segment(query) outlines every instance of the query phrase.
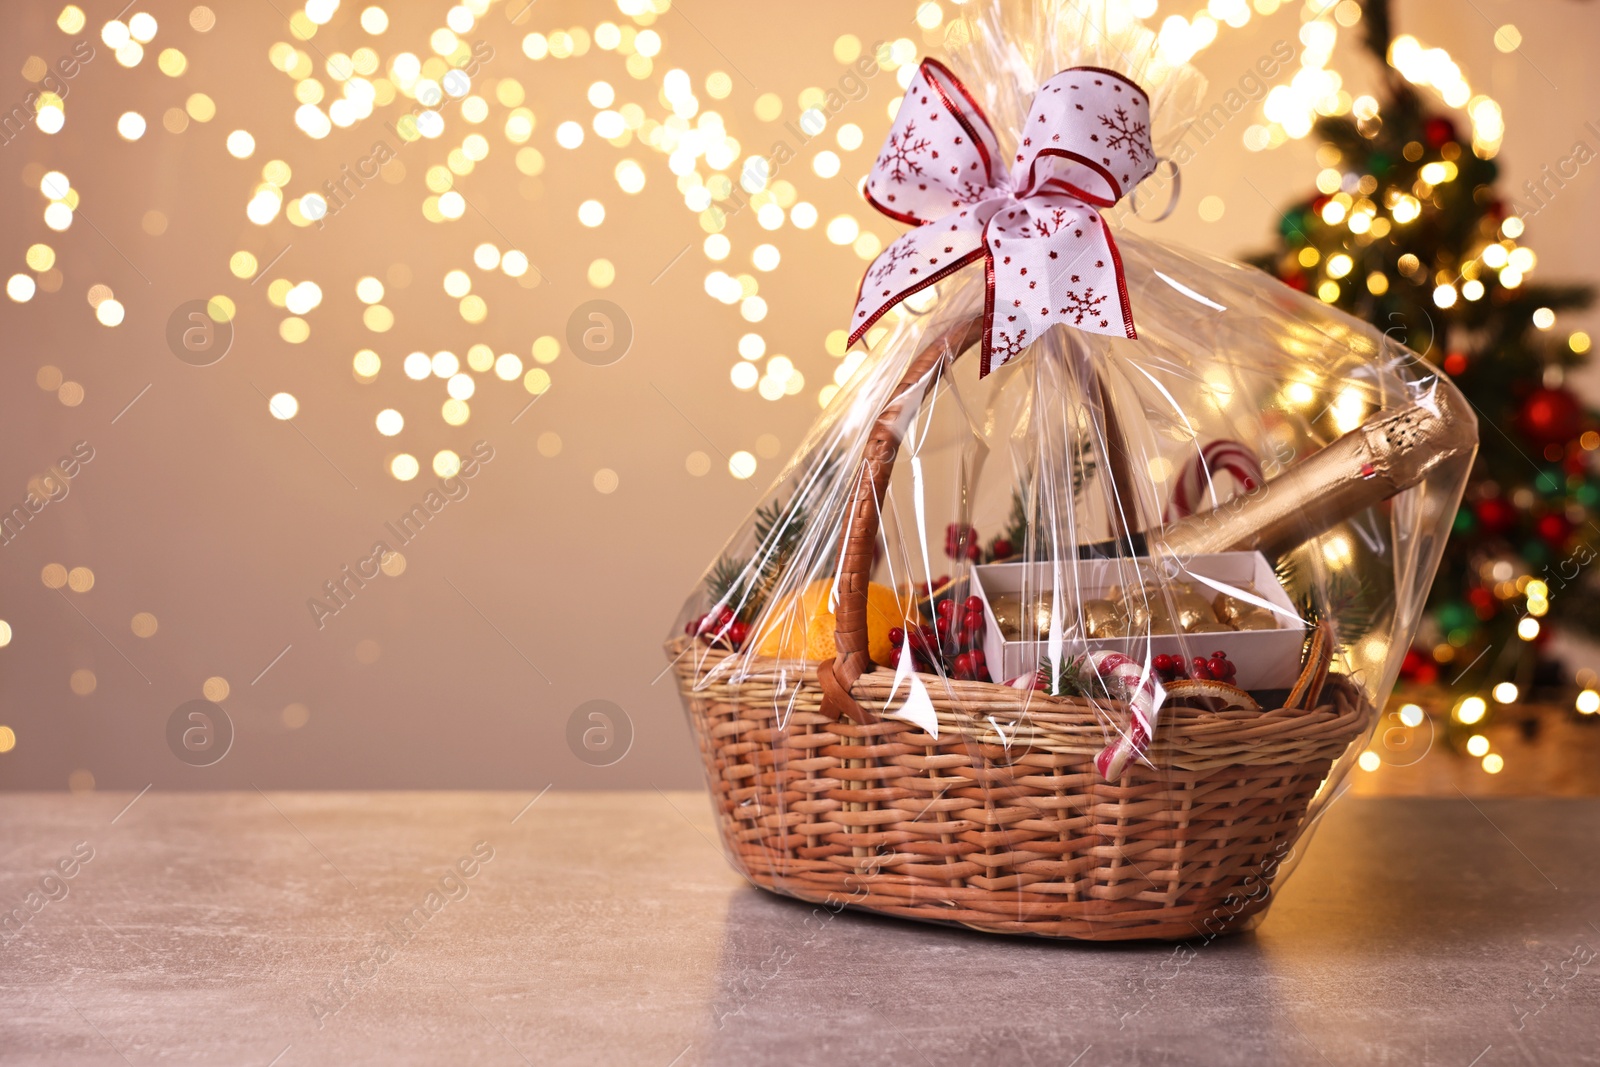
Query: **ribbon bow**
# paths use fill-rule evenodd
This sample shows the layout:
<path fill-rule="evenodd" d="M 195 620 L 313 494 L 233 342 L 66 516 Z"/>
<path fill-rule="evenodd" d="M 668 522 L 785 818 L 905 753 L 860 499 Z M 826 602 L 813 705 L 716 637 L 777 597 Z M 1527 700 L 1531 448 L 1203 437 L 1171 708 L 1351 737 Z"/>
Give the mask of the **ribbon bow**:
<path fill-rule="evenodd" d="M 886 143 L 866 181 L 865 197 L 883 214 L 917 227 L 894 241 L 868 268 L 859 290 L 850 338 L 852 345 L 893 305 L 981 257 L 986 260 L 986 298 L 981 373 L 985 374 L 1018 355 L 1052 325 L 1061 324 L 1096 333 L 1136 337 L 1120 256 L 1100 209 L 1110 207 L 1154 170 L 1157 162 L 1149 135 L 1149 100 L 1143 89 L 1120 74 L 1094 67 L 1072 67 L 1051 77 L 1035 95 L 1009 174 L 1002 167 L 997 135 L 970 93 L 945 66 L 927 58 L 910 82 Z"/>

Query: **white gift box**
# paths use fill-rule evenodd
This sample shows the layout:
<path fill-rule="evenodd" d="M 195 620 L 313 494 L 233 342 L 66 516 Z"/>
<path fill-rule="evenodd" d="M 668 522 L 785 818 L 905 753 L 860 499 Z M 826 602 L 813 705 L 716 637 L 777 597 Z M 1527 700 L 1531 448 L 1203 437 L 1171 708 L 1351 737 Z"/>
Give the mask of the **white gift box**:
<path fill-rule="evenodd" d="M 1008 640 L 1002 635 L 991 606 L 992 599 L 1005 594 L 1049 595 L 1054 584 L 1054 603 L 1061 625 L 1063 658 L 1097 650 L 1120 652 L 1139 662 L 1163 653 L 1188 659 L 1222 650 L 1238 671 L 1233 684 L 1248 690 L 1291 689 L 1299 673 L 1306 627 L 1263 554 L 1256 552 L 1230 552 L 1156 561 L 1140 557 L 1045 563 L 1003 563 L 972 567 L 972 592 L 983 600 L 986 625 L 984 652 L 993 680 L 1001 682 L 1035 671 L 1047 655 L 1049 634 L 1040 634 L 1038 640 Z M 1280 628 L 1271 630 L 1139 635 L 1131 637 L 1085 639 L 1075 604 L 1103 597 L 1114 587 L 1133 588 L 1146 581 L 1187 582 L 1209 602 L 1220 592 L 1270 608 Z"/>

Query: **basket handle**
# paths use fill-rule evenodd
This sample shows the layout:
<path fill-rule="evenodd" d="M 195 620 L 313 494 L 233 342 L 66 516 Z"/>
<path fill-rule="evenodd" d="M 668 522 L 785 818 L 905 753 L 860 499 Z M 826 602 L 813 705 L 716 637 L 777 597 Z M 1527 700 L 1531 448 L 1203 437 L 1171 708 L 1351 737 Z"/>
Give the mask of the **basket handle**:
<path fill-rule="evenodd" d="M 983 319 L 979 316 L 946 329 L 916 354 L 868 435 L 860 470 L 842 530 L 837 583 L 836 658 L 818 664 L 818 677 L 823 695 L 820 711 L 835 722 L 844 714 L 864 726 L 870 717 L 850 693 L 857 679 L 873 667 L 868 650 L 867 604 L 869 580 L 880 523 L 880 510 L 900 444 L 899 422 L 905 400 L 918 383 L 941 361 L 952 362 L 982 337 Z"/>

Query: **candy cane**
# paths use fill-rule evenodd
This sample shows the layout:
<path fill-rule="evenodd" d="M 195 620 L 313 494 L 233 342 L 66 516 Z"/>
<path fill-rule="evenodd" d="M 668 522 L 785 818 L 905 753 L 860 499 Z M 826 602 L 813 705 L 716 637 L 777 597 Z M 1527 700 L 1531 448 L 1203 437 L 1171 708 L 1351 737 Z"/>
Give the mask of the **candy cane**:
<path fill-rule="evenodd" d="M 1165 519 L 1169 521 L 1194 514 L 1212 486 L 1217 473 L 1226 472 L 1233 475 L 1243 491 L 1250 492 L 1266 481 L 1258 456 L 1250 449 L 1238 441 L 1219 439 L 1208 443 L 1187 462 L 1172 491 L 1172 499 Z"/>
<path fill-rule="evenodd" d="M 1096 756 L 1095 765 L 1104 780 L 1113 781 L 1121 776 L 1130 759 L 1144 752 L 1148 748 L 1165 694 L 1155 675 L 1122 653 L 1101 651 L 1087 653 L 1079 659 L 1080 665 L 1094 671 L 1105 683 L 1111 694 L 1128 702 L 1131 714 L 1128 729 Z"/>
<path fill-rule="evenodd" d="M 1086 653 L 1076 659 L 1078 669 L 1092 671 L 1105 682 L 1110 694 L 1127 702 L 1131 712 L 1128 730 L 1095 756 L 1095 765 L 1102 777 L 1110 782 L 1120 776 L 1131 758 L 1144 752 L 1149 746 L 1159 711 L 1166 697 L 1165 690 L 1152 672 L 1148 672 L 1135 661 L 1120 653 L 1101 651 Z M 1015 689 L 1048 689 L 1045 673 L 1042 669 L 1031 674 L 1021 675 L 1005 683 Z"/>

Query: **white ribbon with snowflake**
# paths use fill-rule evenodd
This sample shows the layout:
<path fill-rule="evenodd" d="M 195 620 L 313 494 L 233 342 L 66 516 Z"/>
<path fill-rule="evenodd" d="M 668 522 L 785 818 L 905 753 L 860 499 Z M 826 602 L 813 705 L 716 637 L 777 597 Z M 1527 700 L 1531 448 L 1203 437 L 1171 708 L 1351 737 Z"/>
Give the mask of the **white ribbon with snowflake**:
<path fill-rule="evenodd" d="M 1050 327 L 1059 324 L 1099 334 L 1136 338 L 1120 257 L 1100 209 L 1109 208 L 1155 169 L 1147 96 L 1137 84 L 1114 72 L 1090 67 L 1069 68 L 1048 79 L 1036 95 L 1009 168 L 1004 165 L 994 129 L 966 88 L 939 62 L 925 59 L 908 87 L 886 143 L 866 182 L 866 198 L 883 213 L 914 226 L 877 257 L 863 278 L 852 321 L 852 345 L 893 305 L 980 258 L 985 261 L 987 289 L 981 372 L 985 374 L 1020 354 Z"/>

